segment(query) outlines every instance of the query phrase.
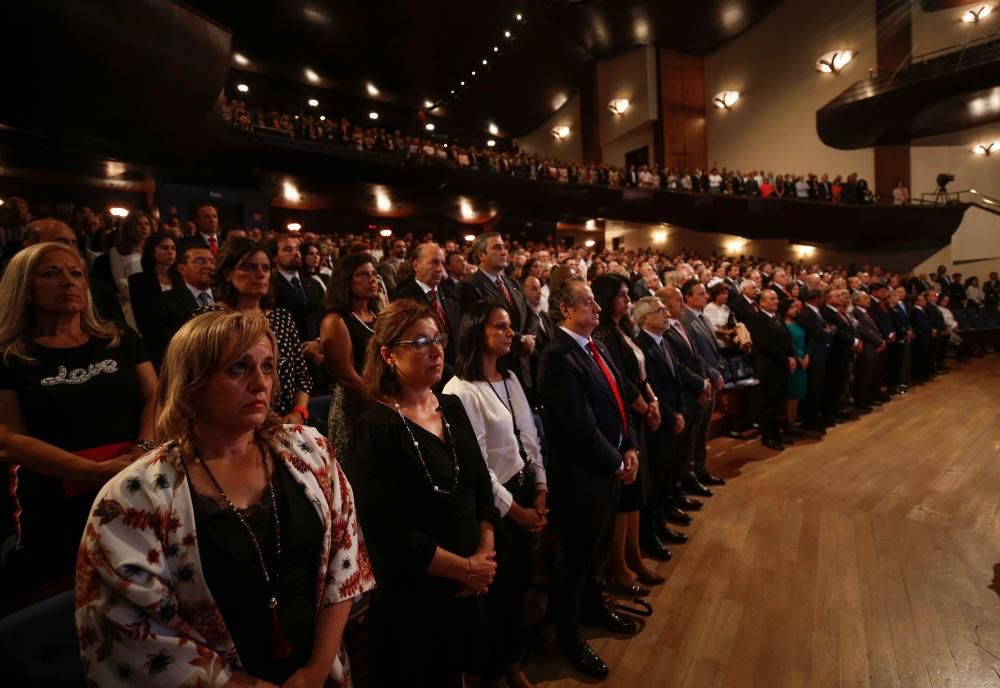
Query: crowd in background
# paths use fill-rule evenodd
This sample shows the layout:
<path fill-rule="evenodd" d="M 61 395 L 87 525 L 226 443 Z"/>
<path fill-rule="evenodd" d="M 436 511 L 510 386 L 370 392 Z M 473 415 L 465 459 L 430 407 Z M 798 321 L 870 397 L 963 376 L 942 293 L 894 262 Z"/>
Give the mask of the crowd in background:
<path fill-rule="evenodd" d="M 57 204 L 34 217 L 26 203 L 12 197 L 4 207 L 4 270 L 0 284 L 0 454 L 10 472 L 13 500 L 7 506 L 15 547 L 1 562 L 5 591 L 17 591 L 75 575 L 83 669 L 94 680 L 143 671 L 167 686 L 210 676 L 245 674 L 278 685 L 300 672 L 343 679 L 350 671 L 339 644 L 350 606 L 363 593 L 369 601 L 373 684 L 397 686 L 418 675 L 425 685 L 460 686 L 463 673 L 481 676 L 490 685 L 532 686 L 520 665 L 525 647 L 524 594 L 533 585 L 548 581 L 547 621 L 556 628 L 557 647 L 573 667 L 601 679 L 609 669 L 580 633 L 581 625 L 632 636 L 652 609 L 642 598 L 663 581 L 671 546 L 687 543 L 685 527 L 724 481 L 708 469 L 706 448 L 718 400 L 725 393 L 752 393 L 761 442 L 772 451 L 805 437 L 816 438 L 944 371 L 948 351 L 963 351 L 957 310 L 997 314 L 1000 280 L 946 274 L 890 273 L 877 266 L 776 263 L 757 257 L 510 242 L 496 232 L 465 239 L 220 229 L 217 208 L 205 202 L 188 222 L 134 211 L 121 220 L 81 207 Z M 312 649 L 322 635 L 332 651 Z M 149 656 L 144 668 L 127 662 Z"/>
<path fill-rule="evenodd" d="M 781 174 L 763 170 L 730 170 L 717 164 L 705 169 L 672 169 L 656 164 L 618 166 L 605 163 L 589 163 L 551 159 L 529 153 L 501 150 L 491 146 L 477 148 L 472 145 L 451 144 L 426 132 L 416 135 L 382 127 L 353 125 L 345 118 L 305 115 L 280 114 L 276 111 L 249 109 L 244 101 L 231 100 L 224 109 L 223 116 L 228 125 L 245 131 L 278 132 L 300 140 L 329 144 L 357 151 L 373 152 L 404 157 L 408 161 L 423 164 L 439 163 L 465 169 L 553 182 L 721 194 L 845 203 L 873 203 L 874 195 L 867 181 L 855 173 L 834 176 L 832 181 L 828 174 Z M 900 181 L 892 191 L 893 204 L 901 205 L 910 203 L 909 189 Z"/>

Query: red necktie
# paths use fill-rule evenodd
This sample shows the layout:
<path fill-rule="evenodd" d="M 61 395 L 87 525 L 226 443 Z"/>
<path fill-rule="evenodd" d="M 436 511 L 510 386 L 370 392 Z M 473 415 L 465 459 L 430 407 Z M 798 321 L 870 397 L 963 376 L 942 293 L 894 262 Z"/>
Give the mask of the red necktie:
<path fill-rule="evenodd" d="M 495 283 L 498 289 L 508 304 L 512 303 L 511 295 L 509 291 L 503 282 L 502 276 L 498 276 Z"/>
<path fill-rule="evenodd" d="M 598 350 L 594 341 L 590 340 L 587 345 L 594 359 L 604 376 L 610 387 L 614 397 L 617 403 L 622 423 L 622 428 L 623 434 L 627 429 L 627 417 L 623 400 L 614 377 L 604 361 Z"/>
<path fill-rule="evenodd" d="M 210 250 L 213 256 L 217 256 L 218 252 L 218 247 L 217 240 L 215 236 L 211 236 L 208 241 Z"/>
<path fill-rule="evenodd" d="M 672 325 L 678 332 L 692 352 L 694 351 L 691 343 L 683 327 L 679 321 L 674 321 Z"/>
<path fill-rule="evenodd" d="M 437 314 L 441 322 L 447 327 L 448 321 L 445 313 L 441 305 L 436 289 L 431 289 L 427 294 L 428 297 L 433 308 Z"/>

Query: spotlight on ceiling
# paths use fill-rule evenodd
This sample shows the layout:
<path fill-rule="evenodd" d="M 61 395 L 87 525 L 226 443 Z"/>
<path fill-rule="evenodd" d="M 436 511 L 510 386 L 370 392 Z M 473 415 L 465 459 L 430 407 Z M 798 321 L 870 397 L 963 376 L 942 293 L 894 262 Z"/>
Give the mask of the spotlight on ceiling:
<path fill-rule="evenodd" d="M 451 91 L 450 89 L 450 94 L 454 95 L 456 92 L 453 88 Z"/>
<path fill-rule="evenodd" d="M 476 75 L 476 71 L 474 70 L 472 70 L 471 73 L 472 76 L 475 76 Z"/>
<path fill-rule="evenodd" d="M 369 112 L 369 115 L 368 115 L 371 120 L 377 120 L 379 117 L 379 113 L 375 111 Z"/>
<path fill-rule="evenodd" d="M 297 222 L 289 222 L 286 226 L 289 231 L 295 232 L 300 231 L 302 227 L 301 223 Z"/>
<path fill-rule="evenodd" d="M 1000 151 L 1000 141 L 991 142 L 978 144 L 973 147 L 972 152 L 977 155 L 988 156 L 996 151 Z"/>
<path fill-rule="evenodd" d="M 570 127 L 565 125 L 561 125 L 553 128 L 551 131 L 552 136 L 557 140 L 564 140 L 570 135 L 571 131 Z"/>
<path fill-rule="evenodd" d="M 511 38 L 511 32 L 508 30 L 507 29 L 504 33 L 505 38 Z"/>
<path fill-rule="evenodd" d="M 817 59 L 816 68 L 819 72 L 828 73 L 839 74 L 846 65 L 852 61 L 856 54 L 854 50 L 835 50 L 823 54 Z"/>
<path fill-rule="evenodd" d="M 235 63 L 241 66 L 245 66 L 249 65 L 250 61 L 249 59 L 240 53 L 234 52 L 232 57 Z"/>
<path fill-rule="evenodd" d="M 499 132 L 499 130 L 496 124 L 494 123 L 489 123 L 488 128 L 488 132 L 492 135 L 496 136 Z"/>
<path fill-rule="evenodd" d="M 392 210 L 392 202 L 386 189 L 381 186 L 377 186 L 375 189 L 376 206 L 378 211 L 385 213 Z"/>
<path fill-rule="evenodd" d="M 736 102 L 740 99 L 740 94 L 738 91 L 729 90 L 720 92 L 714 96 L 713 103 L 717 108 L 727 110 L 731 109 Z"/>
<path fill-rule="evenodd" d="M 518 21 L 522 21 L 522 17 L 523 18 L 521 13 L 516 13 L 515 16 L 515 20 Z"/>
<path fill-rule="evenodd" d="M 316 83 L 320 81 L 319 75 L 314 71 L 312 69 L 306 68 L 304 72 L 306 79 L 312 83 Z"/>
<path fill-rule="evenodd" d="M 241 83 L 236 85 L 236 87 L 239 92 L 243 93 L 247 93 L 249 90 L 248 84 Z"/>
<path fill-rule="evenodd" d="M 425 129 L 430 132 L 433 132 L 435 129 L 435 125 L 432 123 L 428 123 L 425 125 Z"/>
<path fill-rule="evenodd" d="M 113 217 L 123 218 L 129 216 L 129 210 L 125 208 L 121 207 L 110 207 L 108 211 Z"/>
<path fill-rule="evenodd" d="M 459 81 L 458 84 L 460 86 L 465 86 L 465 82 L 463 81 Z"/>
<path fill-rule="evenodd" d="M 367 82 L 365 86 L 367 94 L 372 97 L 380 96 L 380 90 L 371 82 Z"/>
<path fill-rule="evenodd" d="M 608 106 L 610 111 L 614 114 L 620 116 L 624 114 L 630 106 L 630 100 L 625 98 L 618 98 L 610 101 Z"/>
<path fill-rule="evenodd" d="M 423 100 L 423 105 L 424 109 L 431 109 L 434 107 L 434 103 L 428 99 Z"/>
<path fill-rule="evenodd" d="M 499 47 L 497 46 L 493 46 L 493 51 L 494 53 L 498 53 L 499 51 Z"/>
<path fill-rule="evenodd" d="M 476 238 L 475 235 L 469 234 L 464 236 L 465 241 L 469 243 L 473 242 Z"/>
<path fill-rule="evenodd" d="M 976 9 L 971 9 L 965 12 L 961 17 L 961 21 L 967 23 L 977 23 L 992 13 L 993 9 L 992 5 L 984 5 Z"/>
<path fill-rule="evenodd" d="M 489 147 L 495 147 L 496 143 L 497 142 L 493 139 L 489 139 L 488 141 L 487 139 L 486 145 Z"/>
<path fill-rule="evenodd" d="M 282 193 L 285 200 L 289 202 L 296 202 L 302 199 L 299 191 L 292 181 L 284 181 L 282 185 Z"/>
<path fill-rule="evenodd" d="M 481 64 L 485 66 L 489 64 L 488 63 L 487 59 L 483 59 Z"/>
<path fill-rule="evenodd" d="M 596 241 L 592 239 L 589 239 L 584 242 L 585 247 L 590 248 L 591 248 L 596 245 Z"/>
<path fill-rule="evenodd" d="M 387 237 L 385 238 L 392 236 L 392 229 L 388 228 L 384 228 L 379 231 L 379 235 L 382 237 Z"/>
<path fill-rule="evenodd" d="M 319 105 L 319 101 L 316 99 L 308 99 L 307 104 L 311 107 L 316 107 Z"/>

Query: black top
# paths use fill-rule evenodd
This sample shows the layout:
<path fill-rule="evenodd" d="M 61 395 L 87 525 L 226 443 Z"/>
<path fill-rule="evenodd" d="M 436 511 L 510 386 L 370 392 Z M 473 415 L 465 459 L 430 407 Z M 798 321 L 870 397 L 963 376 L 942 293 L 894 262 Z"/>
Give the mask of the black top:
<path fill-rule="evenodd" d="M 434 493 L 425 473 L 411 439 L 398 412 L 380 403 L 373 404 L 357 421 L 352 433 L 350 478 L 355 491 L 363 531 L 375 555 L 376 576 L 382 586 L 424 576 L 438 546 L 462 557 L 473 555 L 478 545 L 481 520 L 499 523 L 499 514 L 494 505 L 491 483 L 475 434 L 460 400 L 452 395 L 440 395 L 441 408 L 450 425 L 459 462 L 458 487 L 450 494 Z M 453 457 L 445 442 L 416 423 L 408 422 L 435 484 L 449 490 L 454 480 Z M 453 595 L 459 584 L 440 579 Z"/>
<path fill-rule="evenodd" d="M 71 452 L 138 439 L 144 401 L 136 365 L 150 360 L 137 334 L 126 328 L 121 334 L 119 347 L 108 348 L 108 340 L 92 338 L 85 344 L 70 348 L 53 348 L 32 344 L 30 351 L 37 363 L 30 364 L 11 358 L 0 360 L 0 389 L 15 391 L 27 435 Z M 19 545 L 26 549 L 38 546 L 51 556 L 55 570 L 49 572 L 54 576 L 72 570 L 78 545 L 93 497 L 93 493 L 71 498 L 66 497 L 60 480 L 18 466 L 12 486 L 15 499 L 14 514 L 19 530 Z"/>
<path fill-rule="evenodd" d="M 277 580 L 278 611 L 285 637 L 293 651 L 285 658 L 274 662 L 269 658 L 268 639 L 270 612 L 267 604 L 269 591 L 261 570 L 257 553 L 245 528 L 219 496 L 198 494 L 190 481 L 199 551 L 205 582 L 218 606 L 245 670 L 249 674 L 280 685 L 308 661 L 312 650 L 316 613 L 316 586 L 323 526 L 316 510 L 282 462 L 278 460 L 273 482 L 279 507 L 282 553 Z M 275 570 L 275 527 L 269 490 L 265 488 L 262 502 L 240 511 L 253 530 L 271 573 Z"/>
<path fill-rule="evenodd" d="M 348 330 L 352 348 L 352 361 L 356 372 L 360 375 L 364 367 L 368 344 L 373 334 L 371 327 L 374 325 L 374 319 L 371 324 L 366 325 L 353 315 L 349 314 L 342 317 Z"/>

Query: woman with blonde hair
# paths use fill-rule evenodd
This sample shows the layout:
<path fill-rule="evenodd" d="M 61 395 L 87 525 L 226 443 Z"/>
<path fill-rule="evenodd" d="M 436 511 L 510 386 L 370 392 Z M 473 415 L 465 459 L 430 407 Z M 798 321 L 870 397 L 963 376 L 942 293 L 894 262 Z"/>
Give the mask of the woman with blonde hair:
<path fill-rule="evenodd" d="M 0 280 L 0 421 L 0 454 L 9 464 L 13 518 L 18 543 L 9 566 L 15 590 L 71 574 L 75 553 L 94 494 L 101 484 L 153 446 L 153 397 L 156 383 L 155 374 L 139 338 L 132 330 L 120 331 L 94 314 L 85 262 L 75 248 L 62 243 L 48 242 L 27 247 L 14 256 Z"/>
<path fill-rule="evenodd" d="M 157 391 L 157 436 L 164 444 L 109 482 L 97 497 L 80 546 L 76 585 L 76 617 L 85 674 L 90 685 L 205 686 L 320 686 L 329 681 L 338 686 L 350 686 L 350 675 L 341 640 L 353 598 L 375 586 L 370 564 L 354 513 L 352 490 L 325 440 L 314 428 L 283 424 L 269 406 L 278 384 L 275 340 L 265 316 L 219 311 L 196 316 L 177 331 L 167 351 Z"/>

